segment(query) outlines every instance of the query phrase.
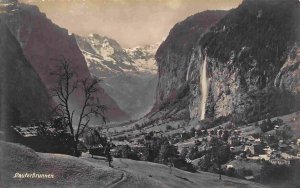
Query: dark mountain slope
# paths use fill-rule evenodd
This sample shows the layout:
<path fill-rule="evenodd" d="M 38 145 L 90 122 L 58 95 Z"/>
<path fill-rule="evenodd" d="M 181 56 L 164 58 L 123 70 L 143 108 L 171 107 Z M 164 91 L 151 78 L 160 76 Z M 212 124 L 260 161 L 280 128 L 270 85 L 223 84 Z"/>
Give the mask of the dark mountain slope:
<path fill-rule="evenodd" d="M 38 75 L 24 56 L 21 48 L 18 42 L 12 34 L 2 20 L 0 20 L 0 91 L 0 108 L 1 106 L 0 114 L 1 130 L 7 131 L 9 127 L 13 125 L 25 124 L 30 122 L 33 119 L 46 119 L 49 111 L 49 99 L 46 88 L 44 86 Z M 7 132 L 4 134 L 8 136 Z"/>

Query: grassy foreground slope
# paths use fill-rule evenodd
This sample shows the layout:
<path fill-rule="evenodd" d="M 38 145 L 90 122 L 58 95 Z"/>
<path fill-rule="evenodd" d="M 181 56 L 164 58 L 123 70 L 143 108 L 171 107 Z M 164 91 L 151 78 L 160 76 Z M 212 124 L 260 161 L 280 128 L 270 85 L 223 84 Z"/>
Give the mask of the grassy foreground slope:
<path fill-rule="evenodd" d="M 167 166 L 141 161 L 134 161 L 127 159 L 114 159 L 114 168 L 109 168 L 107 164 L 103 158 L 92 159 L 88 154 L 84 154 L 82 158 L 77 158 L 65 155 L 37 153 L 30 149 L 21 145 L 3 142 L 0 142 L 1 161 L 0 166 L 1 170 L 0 177 L 0 187 L 53 187 L 106 187 L 129 188 L 179 188 L 183 187 L 188 188 L 197 188 L 201 187 L 214 188 L 224 187 L 225 188 L 244 188 L 265 187 L 255 183 L 228 177 L 223 177 L 223 181 L 219 181 L 217 175 L 203 172 L 197 173 L 191 173 L 176 169 L 170 170 Z M 51 173 L 55 175 L 55 179 L 14 179 L 13 177 L 16 172 L 21 173 Z"/>
<path fill-rule="evenodd" d="M 40 154 L 35 152 L 31 149 L 21 145 L 4 142 L 0 142 L 0 149 L 1 159 L 0 166 L 0 188 L 19 187 L 84 187 L 106 187 L 121 178 L 122 172 L 110 168 L 106 166 L 95 166 L 83 160 L 73 157 L 65 155 L 47 154 Z M 53 179 L 14 179 L 13 177 L 17 173 L 33 173 L 54 174 L 55 178 Z"/>
<path fill-rule="evenodd" d="M 218 181 L 218 175 L 210 173 L 204 172 L 191 173 L 174 168 L 170 169 L 170 168 L 164 165 L 142 161 L 136 161 L 128 159 L 114 159 L 113 164 L 115 169 L 119 169 L 123 171 L 127 174 L 134 175 L 143 176 L 152 181 L 159 183 L 159 187 L 178 188 L 226 188 L 244 188 L 265 187 L 259 184 L 239 179 L 222 176 L 222 181 Z M 132 182 L 130 178 L 123 181 L 120 187 L 131 188 L 133 184 L 135 184 L 138 182 Z M 93 162 L 91 161 L 97 162 L 105 164 L 103 160 L 87 158 L 84 159 Z M 140 187 L 136 185 L 135 187 Z"/>

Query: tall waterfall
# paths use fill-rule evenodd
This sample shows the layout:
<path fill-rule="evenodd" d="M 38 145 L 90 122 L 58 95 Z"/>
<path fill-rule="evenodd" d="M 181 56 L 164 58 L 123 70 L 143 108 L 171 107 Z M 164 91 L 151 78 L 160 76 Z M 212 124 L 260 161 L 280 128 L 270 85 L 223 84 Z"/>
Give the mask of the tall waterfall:
<path fill-rule="evenodd" d="M 186 77 L 186 81 L 190 80 L 189 79 L 189 75 L 192 63 L 194 62 L 192 61 L 190 61 L 187 72 Z"/>
<path fill-rule="evenodd" d="M 200 105 L 201 113 L 200 120 L 203 120 L 205 118 L 206 106 L 207 99 L 208 95 L 208 88 L 207 71 L 207 55 L 205 55 L 204 61 L 201 72 L 201 76 L 200 80 L 201 84 L 201 101 Z"/>

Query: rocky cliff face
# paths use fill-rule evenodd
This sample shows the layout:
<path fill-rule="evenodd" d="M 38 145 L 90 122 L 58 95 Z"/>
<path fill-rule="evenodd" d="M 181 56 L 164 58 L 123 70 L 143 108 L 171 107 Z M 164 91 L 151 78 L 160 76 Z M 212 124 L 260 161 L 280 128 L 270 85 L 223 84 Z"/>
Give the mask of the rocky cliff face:
<path fill-rule="evenodd" d="M 22 124 L 25 125 L 33 119 L 42 120 L 46 119 L 49 111 L 49 99 L 47 91 L 38 75 L 30 64 L 26 59 L 18 42 L 9 30 L 2 20 L 0 20 L 0 96 L 0 118 L 1 130 L 7 131 L 9 126 Z M 8 136 L 7 132 L 4 136 Z"/>
<path fill-rule="evenodd" d="M 101 85 L 110 96 L 117 102 L 121 109 L 130 115 L 132 120 L 142 116 L 146 113 L 149 112 L 154 103 L 155 97 L 155 91 L 157 83 L 157 66 L 154 57 L 158 45 L 150 45 L 143 47 L 139 47 L 128 49 L 123 49 L 118 42 L 113 39 L 95 34 L 93 34 L 87 37 L 76 36 L 77 42 L 87 62 L 90 72 L 94 75 L 102 79 L 103 81 Z"/>
<path fill-rule="evenodd" d="M 188 78 L 187 73 L 191 68 L 189 66 L 189 62 L 193 48 L 195 43 L 200 37 L 204 33 L 213 25 L 221 19 L 226 13 L 225 11 L 207 11 L 200 13 L 196 14 L 179 23 L 174 26 L 166 40 L 162 43 L 158 50 L 156 54 L 156 58 L 159 67 L 158 71 L 159 75 L 159 82 L 157 90 L 157 97 L 156 102 L 158 106 L 166 101 L 174 101 L 180 94 L 184 87 L 186 87 L 186 82 Z"/>
<path fill-rule="evenodd" d="M 192 56 L 191 63 L 199 64 L 200 70 L 203 69 L 204 56 L 207 56 L 207 73 L 208 97 L 206 98 L 205 117 L 239 116 L 242 119 L 260 118 L 259 116 L 266 114 L 278 115 L 284 113 L 288 113 L 296 108 L 292 101 L 296 100 L 297 96 L 292 95 L 298 92 L 295 83 L 297 83 L 297 71 L 292 71 L 294 75 L 287 76 L 287 69 L 291 70 L 287 64 L 293 64 L 294 68 L 297 67 L 297 55 L 293 55 L 294 59 L 288 58 L 290 51 L 297 43 L 299 21 L 299 2 L 282 0 L 278 1 L 267 1 L 245 0 L 237 9 L 233 10 L 205 35 L 201 39 L 198 43 L 197 47 Z M 193 110 L 199 112 L 192 115 L 198 118 L 201 110 L 196 106 Z M 204 103 L 203 98 L 196 95 L 194 99 L 200 103 Z M 202 95 L 201 86 L 201 82 L 195 89 Z M 284 82 L 289 85 L 283 89 Z M 283 76 L 276 76 L 281 73 Z"/>
<path fill-rule="evenodd" d="M 61 28 L 54 24 L 42 13 L 34 6 L 24 4 L 14 3 L 12 8 L 10 8 L 1 15 L 2 19 L 6 22 L 10 30 L 20 43 L 26 57 L 37 72 L 45 85 L 49 91 L 56 86 L 56 82 L 54 78 L 50 73 L 54 71 L 60 63 L 55 60 L 63 56 L 71 62 L 71 68 L 75 71 L 78 76 L 78 79 L 83 79 L 89 76 L 90 74 L 83 56 L 76 42 L 74 35 L 70 34 L 66 29 Z M 127 116 L 118 106 L 112 98 L 99 86 L 98 89 L 99 91 L 97 95 L 104 105 L 108 107 L 106 114 L 109 120 L 113 121 L 125 119 Z M 75 107 L 83 98 L 83 93 L 79 92 L 72 102 Z"/>
<path fill-rule="evenodd" d="M 291 50 L 288 55 L 288 57 L 285 63 L 280 70 L 276 77 L 274 82 L 274 86 L 279 88 L 281 89 L 285 89 L 295 94 L 300 94 L 300 49 L 299 44 L 298 42 Z"/>
<path fill-rule="evenodd" d="M 212 26 L 225 16 L 226 11 L 204 11 L 206 12 L 199 13 L 189 17 L 185 20 L 175 25 L 170 32 L 167 38 L 160 46 L 156 54 L 156 58 L 158 65 L 158 69 L 159 79 L 156 94 L 156 102 L 151 114 L 152 115 L 164 109 L 167 116 L 176 116 L 176 119 L 189 119 L 189 98 L 193 93 L 189 91 L 191 86 L 193 90 L 194 85 L 200 82 L 194 77 L 195 71 L 199 69 L 199 64 L 190 62 L 193 50 L 197 40 Z M 168 107 L 168 110 L 163 108 Z"/>
<path fill-rule="evenodd" d="M 245 0 L 239 7 L 230 11 L 225 17 L 224 13 L 212 12 L 205 12 L 197 16 L 208 14 L 219 15 L 218 19 L 214 19 L 215 25 L 206 32 L 198 22 L 190 21 L 197 18 L 193 16 L 175 26 L 171 31 L 167 39 L 160 47 L 156 55 L 159 67 L 159 81 L 156 102 L 156 107 L 162 107 L 169 103 L 173 106 L 177 105 L 182 107 L 176 111 L 185 109 L 189 120 L 193 119 L 197 121 L 205 118 L 234 117 L 244 120 L 250 120 L 262 118 L 265 114 L 277 115 L 291 112 L 299 108 L 297 101 L 299 101 L 299 20 L 299 2 L 295 0 L 290 1 L 286 0 L 272 1 Z"/>

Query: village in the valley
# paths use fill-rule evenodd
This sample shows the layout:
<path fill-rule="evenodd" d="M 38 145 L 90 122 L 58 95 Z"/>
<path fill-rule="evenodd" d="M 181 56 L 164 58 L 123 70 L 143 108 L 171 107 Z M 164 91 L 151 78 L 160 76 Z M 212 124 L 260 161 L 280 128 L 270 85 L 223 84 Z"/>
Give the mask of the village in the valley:
<path fill-rule="evenodd" d="M 114 150 L 116 156 L 123 157 L 119 152 L 127 146 L 132 152 L 137 154 L 137 159 L 142 160 L 147 160 L 148 151 L 149 145 L 153 145 L 158 142 L 164 143 L 157 140 L 166 140 L 170 145 L 174 145 L 177 149 L 180 156 L 184 158 L 186 162 L 191 164 L 197 169 L 206 171 L 210 171 L 210 161 L 205 158 L 213 151 L 212 140 L 217 140 L 218 144 L 225 147 L 221 152 L 223 152 L 222 170 L 227 173 L 235 173 L 235 175 L 250 180 L 260 179 L 260 171 L 264 162 L 268 162 L 273 165 L 280 166 L 291 166 L 295 162 L 300 161 L 300 139 L 299 124 L 300 120 L 299 113 L 289 115 L 278 118 L 268 118 L 262 121 L 250 124 L 241 125 L 230 122 L 224 123 L 218 126 L 210 128 L 190 127 L 183 127 L 184 123 L 172 125 L 172 122 L 167 123 L 162 121 L 158 122 L 156 127 L 152 126 L 148 127 L 140 127 L 137 123 L 130 129 L 118 132 L 113 128 L 105 130 L 116 146 Z M 165 129 L 158 129 L 159 125 L 164 125 Z"/>

